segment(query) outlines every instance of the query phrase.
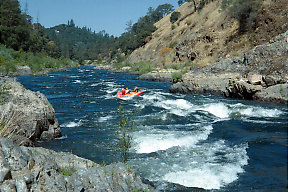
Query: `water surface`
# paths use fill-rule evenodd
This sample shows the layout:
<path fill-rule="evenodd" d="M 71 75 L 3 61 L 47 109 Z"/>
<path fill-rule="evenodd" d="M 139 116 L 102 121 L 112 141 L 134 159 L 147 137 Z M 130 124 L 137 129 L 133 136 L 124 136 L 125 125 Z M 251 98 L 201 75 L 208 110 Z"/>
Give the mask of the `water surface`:
<path fill-rule="evenodd" d="M 133 165 L 143 177 L 156 182 L 158 189 L 176 191 L 190 191 L 204 189 L 208 191 L 283 191 L 287 189 L 287 105 L 249 101 L 233 100 L 221 97 L 197 95 L 182 95 L 169 93 L 170 84 L 135 80 L 137 76 L 120 73 L 113 73 L 106 71 L 97 71 L 89 67 L 72 68 L 66 72 L 55 72 L 47 76 L 18 76 L 22 84 L 28 89 L 44 93 L 55 109 L 58 120 L 64 137 L 51 141 L 39 142 L 37 145 L 59 151 L 71 152 L 79 156 L 90 159 L 98 163 L 109 163 L 119 161 L 120 156 L 116 146 L 115 129 L 119 121 L 117 109 L 121 104 L 130 116 L 134 110 L 139 109 L 135 116 L 136 128 L 133 132 L 133 147 L 130 152 L 129 164 Z M 137 86 L 145 93 L 137 97 L 117 98 L 116 93 L 122 88 L 133 88 Z"/>

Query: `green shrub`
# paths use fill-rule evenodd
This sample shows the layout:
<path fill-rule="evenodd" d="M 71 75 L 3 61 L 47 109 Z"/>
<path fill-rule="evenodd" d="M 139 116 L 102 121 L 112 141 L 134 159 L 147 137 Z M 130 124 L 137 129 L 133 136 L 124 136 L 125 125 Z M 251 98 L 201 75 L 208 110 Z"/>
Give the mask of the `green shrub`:
<path fill-rule="evenodd" d="M 173 49 L 177 44 L 177 42 L 173 42 L 172 44 L 172 42 L 169 44 L 169 48 Z"/>
<path fill-rule="evenodd" d="M 173 23 L 171 26 L 171 30 L 174 30 L 176 27 Z"/>
<path fill-rule="evenodd" d="M 172 79 L 174 83 L 180 82 L 182 79 L 183 74 L 180 72 L 176 72 L 172 73 Z"/>
<path fill-rule="evenodd" d="M 180 12 L 176 11 L 175 11 L 171 14 L 170 18 L 170 22 L 173 23 L 175 22 L 180 18 L 181 14 Z"/>
<path fill-rule="evenodd" d="M 76 173 L 76 168 L 75 170 L 74 166 L 68 166 L 70 167 L 65 167 L 60 169 L 60 173 L 65 176 L 71 176 L 75 171 Z"/>
<path fill-rule="evenodd" d="M 139 72 L 140 75 L 148 73 L 152 71 L 152 67 L 149 61 L 145 62 L 141 62 L 133 64 L 126 64 L 126 66 L 130 66 L 131 68 L 131 72 Z"/>

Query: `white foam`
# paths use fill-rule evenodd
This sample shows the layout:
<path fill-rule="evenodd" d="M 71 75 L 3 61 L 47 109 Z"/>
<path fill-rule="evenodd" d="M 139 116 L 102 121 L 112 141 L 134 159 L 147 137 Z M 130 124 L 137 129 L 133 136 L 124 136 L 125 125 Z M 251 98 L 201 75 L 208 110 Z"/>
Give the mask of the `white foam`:
<path fill-rule="evenodd" d="M 98 121 L 100 122 L 104 122 L 113 118 L 113 116 L 109 115 L 104 117 L 99 117 Z"/>
<path fill-rule="evenodd" d="M 238 179 L 239 174 L 244 172 L 243 166 L 247 165 L 249 157 L 248 156 L 246 150 L 248 148 L 248 144 L 241 145 L 232 147 L 225 145 L 224 141 L 220 141 L 215 143 L 210 147 L 204 146 L 200 146 L 193 159 L 191 156 L 191 160 L 196 160 L 196 162 L 192 162 L 182 165 L 182 169 L 177 167 L 178 171 L 173 168 L 174 170 L 164 175 L 162 179 L 170 182 L 177 183 L 183 185 L 187 187 L 197 187 L 207 189 L 219 189 L 224 186 Z M 225 153 L 224 157 L 225 161 L 217 161 L 217 152 Z"/>
<path fill-rule="evenodd" d="M 216 117 L 223 118 L 228 118 L 231 112 L 228 108 L 224 103 L 213 103 L 211 104 L 207 104 L 203 106 L 205 107 L 201 107 L 200 110 L 203 110 L 208 112 L 216 116 Z"/>
<path fill-rule="evenodd" d="M 81 80 L 75 80 L 73 83 L 77 84 L 78 82 L 78 84 L 81 83 Z"/>
<path fill-rule="evenodd" d="M 183 131 L 169 131 L 157 129 L 151 130 L 144 130 L 134 133 L 133 138 L 134 138 L 133 142 L 135 147 L 133 148 L 135 149 L 137 153 L 148 153 L 155 152 L 161 150 L 165 150 L 175 146 L 184 147 L 190 147 L 194 145 L 198 142 L 202 140 L 206 140 L 208 136 L 211 132 L 213 128 L 211 125 L 210 126 L 206 126 L 192 133 L 190 131 L 190 133 Z"/>
<path fill-rule="evenodd" d="M 63 124 L 64 127 L 66 127 L 70 128 L 80 126 L 82 124 L 80 119 L 78 122 L 74 122 L 74 121 L 66 123 Z"/>
<path fill-rule="evenodd" d="M 248 106 L 240 103 L 236 104 L 231 106 L 233 113 L 238 113 L 243 116 L 248 117 L 268 117 L 272 118 L 273 117 L 277 117 L 284 113 L 281 110 L 277 109 L 272 109 L 261 107 Z"/>
<path fill-rule="evenodd" d="M 165 109 L 169 111 L 169 113 L 174 114 L 180 116 L 185 116 L 195 111 L 194 109 L 194 105 L 186 100 L 182 99 L 176 99 L 174 100 L 168 99 L 160 93 L 155 92 L 152 94 L 147 94 L 143 95 L 143 99 L 145 100 L 146 105 L 148 104 Z"/>
<path fill-rule="evenodd" d="M 68 137 L 69 136 L 65 135 L 57 138 L 54 139 L 58 140 L 62 140 L 68 138 Z"/>

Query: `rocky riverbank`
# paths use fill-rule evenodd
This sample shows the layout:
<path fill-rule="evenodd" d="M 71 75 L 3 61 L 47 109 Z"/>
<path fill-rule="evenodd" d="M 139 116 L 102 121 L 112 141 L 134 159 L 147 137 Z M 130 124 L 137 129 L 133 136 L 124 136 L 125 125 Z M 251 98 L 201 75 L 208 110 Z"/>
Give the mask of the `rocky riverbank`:
<path fill-rule="evenodd" d="M 74 155 L 70 153 L 58 152 L 42 148 L 26 147 L 23 146 L 19 147 L 7 139 L 0 137 L 0 191 L 10 192 L 15 191 L 19 191 L 23 192 L 28 191 L 106 191 L 149 191 L 153 191 L 154 188 L 144 183 L 145 181 L 130 167 L 122 163 L 115 163 L 105 166 L 101 166 L 91 161 Z"/>
<path fill-rule="evenodd" d="M 174 93 L 195 93 L 200 94 L 204 93 L 215 94 L 220 94 L 229 97 L 234 98 L 275 102 L 287 103 L 288 99 L 287 93 L 288 91 L 288 76 L 287 72 L 288 66 L 288 31 L 274 38 L 268 43 L 258 46 L 247 52 L 243 56 L 237 57 L 228 57 L 224 59 L 220 59 L 217 63 L 203 67 L 195 66 L 191 67 L 189 72 L 183 75 L 182 81 L 172 85 L 170 91 Z M 162 71 L 158 72 L 155 71 L 141 76 L 139 79 L 157 81 L 172 81 L 171 73 Z"/>
<path fill-rule="evenodd" d="M 18 82 L 16 78 L 1 78 L 1 84 L 0 126 L 4 125 L 9 125 L 13 133 L 9 135 L 9 140 L 0 136 L 0 191 L 10 192 L 19 191 L 23 192 L 28 191 L 112 191 L 152 191 L 156 190 L 150 185 L 144 183 L 151 183 L 140 177 L 133 168 L 121 163 L 116 163 L 101 166 L 89 160 L 77 156 L 70 153 L 61 152 L 57 152 L 39 147 L 26 147 L 23 145 L 32 146 L 35 140 L 51 139 L 61 136 L 61 131 L 56 117 L 54 109 L 47 99 L 46 96 L 39 92 L 34 92 L 26 89 Z"/>

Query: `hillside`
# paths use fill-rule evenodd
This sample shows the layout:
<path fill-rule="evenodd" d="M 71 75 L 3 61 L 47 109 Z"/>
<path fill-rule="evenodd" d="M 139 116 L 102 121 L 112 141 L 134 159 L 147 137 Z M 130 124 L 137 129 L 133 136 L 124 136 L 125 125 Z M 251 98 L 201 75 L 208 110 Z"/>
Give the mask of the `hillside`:
<path fill-rule="evenodd" d="M 150 61 L 153 66 L 161 69 L 163 66 L 171 64 L 180 64 L 204 66 L 213 64 L 221 59 L 231 56 L 241 56 L 246 51 L 250 50 L 257 45 L 263 44 L 279 34 L 283 33 L 288 30 L 288 17 L 287 0 L 278 0 L 280 1 L 267 0 L 263 2 L 263 6 L 258 10 L 257 25 L 255 31 L 246 32 L 239 35 L 238 31 L 239 27 L 239 22 L 235 19 L 229 17 L 225 11 L 221 11 L 221 1 L 208 1 L 206 5 L 200 10 L 195 12 L 193 2 L 187 2 L 175 10 L 181 13 L 180 18 L 173 25 L 170 21 L 171 13 L 155 24 L 157 30 L 153 33 L 151 41 L 144 46 L 134 51 L 128 59 L 130 63 L 137 63 L 143 61 Z M 196 5 L 200 7 L 200 0 L 196 1 Z"/>

